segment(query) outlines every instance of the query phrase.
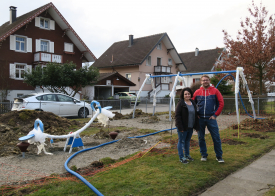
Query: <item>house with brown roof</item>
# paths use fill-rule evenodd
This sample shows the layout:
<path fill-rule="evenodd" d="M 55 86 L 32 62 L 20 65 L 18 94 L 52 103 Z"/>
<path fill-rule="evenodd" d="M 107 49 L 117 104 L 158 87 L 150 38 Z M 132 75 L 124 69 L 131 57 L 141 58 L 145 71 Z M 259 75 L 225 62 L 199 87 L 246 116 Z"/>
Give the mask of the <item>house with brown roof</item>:
<path fill-rule="evenodd" d="M 224 50 L 224 48 L 220 48 L 205 50 L 199 51 L 198 47 L 193 52 L 181 53 L 179 55 L 183 61 L 187 69 L 188 70 L 180 70 L 182 74 L 188 73 L 209 72 L 213 71 L 216 66 L 218 62 L 222 60 L 221 57 L 222 50 Z M 189 87 L 194 83 L 201 80 L 200 79 L 201 75 L 193 75 L 189 76 L 185 76 L 186 85 Z M 208 74 L 210 78 L 211 76 L 212 78 L 213 74 Z"/>
<path fill-rule="evenodd" d="M 90 100 L 99 100 L 106 99 L 114 95 L 115 89 L 117 93 L 118 92 L 128 92 L 130 91 L 130 87 L 137 85 L 117 72 L 112 72 L 110 73 L 100 73 L 98 80 L 95 84 L 91 86 L 87 86 L 82 89 L 82 93 L 85 97 L 86 98 Z"/>
<path fill-rule="evenodd" d="M 129 35 L 129 40 L 120 41 L 113 44 L 98 58 L 92 66 L 97 67 L 101 73 L 110 73 L 117 72 L 135 84 L 135 86 L 130 86 L 129 91 L 134 92 L 138 92 L 146 77 L 146 74 L 157 75 L 165 75 L 176 74 L 180 68 L 180 70 L 186 70 L 186 68 L 167 33 L 153 35 L 144 37 L 136 38 L 132 35 Z M 172 87 L 172 83 L 176 77 L 169 77 L 155 78 L 154 84 L 157 89 L 157 96 L 161 97 L 169 94 Z M 146 98 L 152 89 L 152 85 L 150 81 L 147 81 L 140 96 Z M 120 86 L 113 89 L 108 88 L 112 95 L 117 92 L 121 92 L 124 87 Z"/>
<path fill-rule="evenodd" d="M 18 17 L 16 15 L 16 7 L 10 6 L 10 20 L 2 25 L 0 28 L 0 63 L 1 69 L 0 78 L 1 82 L 0 90 L 9 92 L 6 98 L 4 99 L 13 100 L 13 98 L 39 90 L 27 85 L 23 81 L 25 72 L 29 71 L 30 72 L 38 65 L 46 66 L 48 62 L 56 62 L 61 64 L 64 62 L 71 62 L 71 61 L 77 65 L 77 69 L 81 67 L 83 62 L 93 62 L 97 59 L 83 41 L 62 15 L 52 3 L 49 3 L 38 8 Z"/>

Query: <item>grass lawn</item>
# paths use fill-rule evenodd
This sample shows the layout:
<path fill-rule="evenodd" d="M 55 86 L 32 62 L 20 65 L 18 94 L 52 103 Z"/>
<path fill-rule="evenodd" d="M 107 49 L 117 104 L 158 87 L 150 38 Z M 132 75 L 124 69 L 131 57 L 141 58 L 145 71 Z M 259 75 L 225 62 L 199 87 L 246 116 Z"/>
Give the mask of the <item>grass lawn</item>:
<path fill-rule="evenodd" d="M 220 132 L 222 141 L 228 141 L 243 142 L 243 144 L 231 145 L 224 143 L 222 145 L 225 163 L 221 164 L 216 161 L 213 147 L 213 143 L 210 135 L 206 135 L 206 139 L 208 147 L 208 162 L 200 162 L 200 154 L 198 146 L 192 146 L 190 150 L 190 154 L 195 160 L 186 165 L 179 162 L 176 145 L 177 139 L 177 135 L 173 135 L 172 140 L 169 133 L 163 135 L 163 142 L 169 143 L 171 138 L 172 143 L 171 148 L 167 148 L 159 150 L 152 150 L 142 157 L 138 158 L 116 167 L 110 169 L 104 172 L 100 172 L 93 176 L 85 176 L 86 179 L 104 195 L 112 196 L 125 195 L 142 196 L 149 195 L 147 196 L 191 195 L 200 192 L 213 185 L 235 171 L 246 166 L 254 160 L 275 147 L 275 132 L 258 132 L 251 130 L 241 130 L 240 133 L 255 133 L 269 137 L 265 139 L 245 137 L 245 135 L 240 135 L 239 139 L 233 135 L 237 130 L 228 129 Z M 20 189 L 10 191 L 5 195 L 22 195 L 23 191 L 33 195 L 79 195 L 96 195 L 86 186 L 79 180 L 63 180 L 55 179 L 41 185 L 30 185 Z M 275 188 L 265 195 L 274 195 Z M 192 140 L 197 141 L 197 136 L 193 135 Z M 7 187 L 2 187 L 3 191 Z"/>

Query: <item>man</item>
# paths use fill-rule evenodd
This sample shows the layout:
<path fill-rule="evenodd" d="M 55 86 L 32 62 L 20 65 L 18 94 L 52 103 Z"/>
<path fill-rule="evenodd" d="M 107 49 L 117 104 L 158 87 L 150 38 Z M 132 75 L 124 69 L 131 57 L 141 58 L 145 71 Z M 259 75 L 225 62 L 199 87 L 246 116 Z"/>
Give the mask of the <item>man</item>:
<path fill-rule="evenodd" d="M 212 138 L 214 145 L 214 149 L 216 154 L 216 158 L 219 163 L 224 163 L 222 156 L 223 152 L 222 151 L 221 142 L 218 125 L 216 119 L 221 112 L 224 106 L 223 98 L 221 94 L 218 89 L 217 89 L 210 83 L 210 79 L 208 75 L 203 75 L 200 80 L 202 85 L 200 89 L 196 90 L 193 96 L 193 99 L 197 105 L 199 118 L 199 122 L 200 128 L 198 132 L 198 136 L 201 156 L 201 161 L 207 161 L 207 149 L 205 139 L 205 127 L 207 126 Z"/>

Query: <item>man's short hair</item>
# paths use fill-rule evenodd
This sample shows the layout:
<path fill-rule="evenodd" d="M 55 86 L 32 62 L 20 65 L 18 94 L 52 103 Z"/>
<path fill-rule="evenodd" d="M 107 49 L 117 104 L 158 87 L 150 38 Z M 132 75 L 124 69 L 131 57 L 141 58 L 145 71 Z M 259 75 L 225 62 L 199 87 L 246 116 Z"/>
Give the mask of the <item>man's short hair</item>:
<path fill-rule="evenodd" d="M 201 81 L 203 77 L 205 77 L 209 79 L 210 81 L 210 77 L 207 75 L 205 74 L 201 76 L 200 81 Z"/>

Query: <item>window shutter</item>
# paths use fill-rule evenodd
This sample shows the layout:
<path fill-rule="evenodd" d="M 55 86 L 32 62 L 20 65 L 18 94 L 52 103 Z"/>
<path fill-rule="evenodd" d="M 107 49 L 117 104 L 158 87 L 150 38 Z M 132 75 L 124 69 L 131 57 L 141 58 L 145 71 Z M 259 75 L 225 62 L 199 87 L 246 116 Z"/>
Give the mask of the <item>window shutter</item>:
<path fill-rule="evenodd" d="M 32 71 L 32 65 L 26 65 L 25 70 L 27 73 L 31 73 Z"/>
<path fill-rule="evenodd" d="M 35 25 L 36 27 L 40 27 L 40 17 L 35 17 Z"/>
<path fill-rule="evenodd" d="M 50 42 L 50 53 L 54 53 L 54 42 Z"/>
<path fill-rule="evenodd" d="M 55 30 L 55 21 L 54 20 L 50 20 L 50 28 L 51 30 Z"/>
<path fill-rule="evenodd" d="M 15 37 L 17 36 L 11 35 L 10 36 L 10 50 L 15 50 Z"/>
<path fill-rule="evenodd" d="M 27 52 L 32 52 L 32 38 L 27 38 Z"/>
<path fill-rule="evenodd" d="M 68 44 L 66 43 L 64 43 L 64 51 L 68 51 Z"/>
<path fill-rule="evenodd" d="M 15 78 L 15 64 L 10 64 L 10 78 Z"/>
<path fill-rule="evenodd" d="M 41 46 L 40 41 L 39 39 L 36 39 L 36 52 L 39 52 L 41 50 Z"/>

